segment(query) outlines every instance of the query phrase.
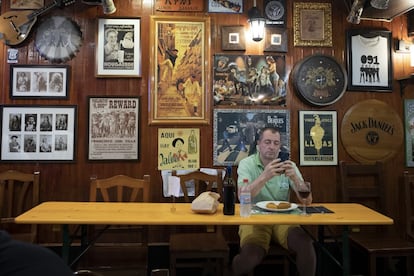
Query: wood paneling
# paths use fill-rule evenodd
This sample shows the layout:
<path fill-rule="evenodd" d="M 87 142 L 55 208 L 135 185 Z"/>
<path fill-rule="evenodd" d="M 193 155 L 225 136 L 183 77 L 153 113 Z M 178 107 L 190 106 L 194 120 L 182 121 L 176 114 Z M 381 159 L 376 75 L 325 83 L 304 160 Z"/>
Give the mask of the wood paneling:
<path fill-rule="evenodd" d="M 148 126 L 149 60 L 149 34 L 150 15 L 157 14 L 151 5 L 152 1 L 140 0 L 122 1 L 115 1 L 117 12 L 106 17 L 141 17 L 142 78 L 95 78 L 95 52 L 96 48 L 95 37 L 98 17 L 104 17 L 101 6 L 89 6 L 77 1 L 74 5 L 61 9 L 56 9 L 39 18 L 39 22 L 51 15 L 61 15 L 71 17 L 80 25 L 83 36 L 83 44 L 78 55 L 67 63 L 71 68 L 70 96 L 68 100 L 10 100 L 9 95 L 9 65 L 7 61 L 7 47 L 0 43 L 0 104 L 25 104 L 32 105 L 55 104 L 78 104 L 78 124 L 76 154 L 76 162 L 51 164 L 37 163 L 0 163 L 0 170 L 16 169 L 28 172 L 36 170 L 41 171 L 41 201 L 52 200 L 65 200 L 84 201 L 88 200 L 89 179 L 92 174 L 102 178 L 117 174 L 123 174 L 139 177 L 150 173 L 153 186 L 151 198 L 154 202 L 170 200 L 162 197 L 161 173 L 157 170 L 157 131 L 160 126 Z M 87 119 L 88 115 L 87 98 L 93 95 L 137 95 L 141 97 L 140 150 L 140 160 L 136 162 L 87 162 Z M 316 53 L 332 55 L 346 65 L 346 30 L 353 28 L 384 28 L 392 31 L 394 39 L 407 39 L 407 19 L 405 15 L 398 17 L 391 22 L 363 21 L 358 25 L 351 25 L 346 20 L 347 12 L 343 1 L 332 1 L 333 37 L 333 47 L 293 47 L 293 31 L 292 22 L 293 0 L 287 0 L 287 8 L 288 52 L 286 56 L 286 69 L 290 73 L 296 63 L 306 56 Z M 301 101 L 296 95 L 291 80 L 288 84 L 288 108 L 291 112 L 292 159 L 298 162 L 298 110 L 337 110 L 339 127 L 343 116 L 352 105 L 362 100 L 374 98 L 387 102 L 402 116 L 403 99 L 399 92 L 399 85 L 397 81 L 393 82 L 394 91 L 390 93 L 356 92 L 348 92 L 335 104 L 323 108 L 309 106 Z M 338 171 L 338 166 L 312 166 L 300 168 L 306 178 L 312 181 L 315 202 L 336 202 L 336 186 Z M 251 1 L 245 1 L 245 12 L 241 14 L 200 13 L 195 15 L 208 15 L 211 19 L 211 54 L 221 53 L 221 25 L 243 25 L 247 27 L 247 10 L 252 7 Z M 397 218 L 399 211 L 397 182 L 405 169 L 404 160 L 404 148 L 390 162 L 386 163 L 388 215 Z M 24 44 L 18 47 L 20 64 L 50 64 L 40 57 L 34 46 L 33 38 L 36 31 L 34 26 L 33 33 Z M 200 166 L 211 167 L 213 163 L 212 149 L 213 139 L 212 125 L 200 126 L 202 148 Z M 413 73 L 406 55 L 398 54 L 393 51 L 394 79 Z M 245 54 L 263 54 L 264 42 L 246 41 L 246 52 L 225 52 Z M 57 233 L 48 237 L 52 232 L 52 226 L 42 226 L 41 242 L 53 242 L 61 238 Z M 339 160 L 353 160 L 348 155 L 339 140 Z M 413 97 L 414 91 L 412 86 L 407 86 L 405 97 Z M 9 1 L 2 1 L 2 13 L 9 10 Z M 194 13 L 159 13 L 158 14 L 184 16 Z M 161 239 L 163 235 L 154 234 L 154 240 Z M 262 1 L 258 1 L 258 6 L 263 12 Z M 171 127 L 181 127 L 177 124 Z"/>

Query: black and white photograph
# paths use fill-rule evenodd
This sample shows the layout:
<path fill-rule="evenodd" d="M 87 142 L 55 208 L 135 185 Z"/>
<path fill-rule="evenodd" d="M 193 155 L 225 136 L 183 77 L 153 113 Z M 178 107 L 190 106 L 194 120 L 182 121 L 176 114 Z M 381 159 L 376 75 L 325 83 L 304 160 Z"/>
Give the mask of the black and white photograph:
<path fill-rule="evenodd" d="M 300 165 L 306 166 L 307 165 L 311 166 L 328 165 L 338 165 L 337 140 L 337 115 L 336 111 L 299 111 L 299 130 L 300 152 Z"/>
<path fill-rule="evenodd" d="M 348 74 L 348 90 L 363 91 L 392 92 L 392 80 L 393 72 L 391 57 L 391 46 L 392 36 L 391 31 L 380 30 L 352 29 L 347 32 L 347 52 Z"/>
<path fill-rule="evenodd" d="M 10 98 L 44 98 L 67 99 L 69 95 L 69 85 L 70 73 L 68 65 L 20 65 L 12 64 L 10 67 Z"/>
<path fill-rule="evenodd" d="M 247 110 L 243 109 L 214 109 L 213 143 L 214 143 L 213 149 L 214 165 L 220 166 L 237 165 L 240 160 L 256 152 L 256 147 L 258 135 L 258 131 L 265 126 L 277 127 L 281 131 L 282 137 L 282 144 L 281 151 L 286 152 L 286 155 L 290 155 L 290 115 L 289 110 L 283 110 L 251 109 Z"/>
<path fill-rule="evenodd" d="M 98 22 L 98 37 L 96 59 L 97 57 L 97 77 L 139 77 L 141 74 L 141 60 L 140 37 L 140 18 L 122 19 L 105 19 L 101 18 Z"/>
<path fill-rule="evenodd" d="M 1 161 L 17 161 L 21 162 L 28 161 L 42 161 L 46 162 L 57 161 L 73 162 L 75 155 L 75 134 L 77 123 L 77 106 L 17 106 L 5 105 L 1 106 L 2 118 L 2 123 L 1 134 L 2 139 L 1 146 Z M 64 127 L 58 128 L 60 118 L 64 118 Z"/>
<path fill-rule="evenodd" d="M 139 97 L 89 97 L 89 141 L 88 160 L 138 160 L 139 156 L 139 116 L 140 104 Z"/>

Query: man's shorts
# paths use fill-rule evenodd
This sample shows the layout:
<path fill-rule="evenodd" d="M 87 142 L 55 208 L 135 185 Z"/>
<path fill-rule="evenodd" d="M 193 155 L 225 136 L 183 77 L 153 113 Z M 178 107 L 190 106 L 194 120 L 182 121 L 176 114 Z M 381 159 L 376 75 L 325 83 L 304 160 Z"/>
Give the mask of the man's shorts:
<path fill-rule="evenodd" d="M 258 245 L 268 251 L 271 240 L 279 244 L 288 250 L 287 239 L 289 229 L 294 227 L 298 227 L 298 225 L 239 225 L 240 246 L 242 247 L 246 244 L 253 244 Z"/>

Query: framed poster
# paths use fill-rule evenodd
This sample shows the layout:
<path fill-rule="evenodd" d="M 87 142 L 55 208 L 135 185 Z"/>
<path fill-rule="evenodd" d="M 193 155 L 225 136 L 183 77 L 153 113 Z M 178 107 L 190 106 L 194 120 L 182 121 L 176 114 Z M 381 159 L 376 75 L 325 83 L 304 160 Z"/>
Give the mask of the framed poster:
<path fill-rule="evenodd" d="M 299 111 L 299 130 L 300 152 L 300 165 L 307 166 L 336 165 L 338 164 L 337 141 L 337 111 Z"/>
<path fill-rule="evenodd" d="M 21 162 L 28 161 L 47 161 L 51 162 L 64 161 L 74 161 L 77 119 L 77 106 L 13 106 L 5 105 L 1 107 L 2 122 L 1 135 L 1 161 L 17 161 Z"/>
<path fill-rule="evenodd" d="M 280 28 L 268 27 L 266 29 L 265 46 L 264 51 L 269 52 L 282 52 L 286 53 L 288 50 L 287 31 L 288 30 Z"/>
<path fill-rule="evenodd" d="M 333 46 L 332 39 L 332 18 L 331 3 L 321 3 L 299 2 L 294 2 L 293 20 L 294 24 L 294 46 L 310 46 L 329 47 Z"/>
<path fill-rule="evenodd" d="M 98 21 L 98 28 L 96 48 L 96 77 L 141 77 L 141 61 L 140 18 L 119 18 L 115 19 L 101 18 Z"/>
<path fill-rule="evenodd" d="M 88 144 L 88 160 L 139 160 L 139 123 L 140 101 L 140 97 L 114 97 L 106 96 L 104 97 L 89 97 Z"/>
<path fill-rule="evenodd" d="M 34 10 L 35 9 L 39 9 L 43 7 L 44 5 L 44 0 L 33 0 L 29 1 L 25 0 L 10 0 L 10 8 L 13 9 L 30 9 Z"/>
<path fill-rule="evenodd" d="M 222 50 L 240 50 L 244 51 L 246 48 L 245 42 L 244 27 L 242 26 L 222 26 L 221 28 Z"/>
<path fill-rule="evenodd" d="M 171 1 L 159 0 L 155 0 L 154 6 L 156 11 L 160 11 L 187 12 L 201 12 L 205 10 L 205 4 L 204 0 L 181 1 Z"/>
<path fill-rule="evenodd" d="M 222 1 L 214 0 L 208 0 L 208 12 L 213 13 L 243 13 L 243 0 Z"/>
<path fill-rule="evenodd" d="M 45 98 L 66 99 L 68 98 L 70 73 L 68 65 L 18 65 L 14 64 L 10 66 L 10 98 Z"/>
<path fill-rule="evenodd" d="M 218 54 L 214 56 L 213 83 L 214 105 L 240 106 L 241 105 L 265 105 L 286 106 L 286 102 L 288 73 L 286 72 L 285 55 L 230 55 Z"/>
<path fill-rule="evenodd" d="M 210 100 L 209 64 L 210 38 L 210 18 L 204 17 L 151 16 L 151 32 L 150 47 L 151 51 L 150 62 L 150 109 L 149 124 L 208 124 L 210 120 L 210 110 L 209 106 Z"/>
<path fill-rule="evenodd" d="M 200 129 L 196 128 L 158 128 L 158 170 L 181 170 L 186 169 L 184 170 L 198 169 L 200 165 Z"/>
<path fill-rule="evenodd" d="M 392 35 L 391 31 L 382 30 L 354 29 L 347 31 L 347 56 L 348 78 L 348 90 L 365 91 L 392 92 L 392 80 L 393 72 L 391 57 L 391 47 Z"/>
<path fill-rule="evenodd" d="M 281 131 L 282 145 L 281 151 L 290 154 L 290 114 L 289 110 L 273 109 L 214 109 L 213 146 L 213 153 L 214 165 L 220 166 L 237 165 L 240 160 L 256 152 L 257 139 L 256 135 L 259 130 L 266 126 L 272 126 L 277 128 Z"/>
<path fill-rule="evenodd" d="M 414 167 L 414 99 L 405 99 L 404 102 L 404 117 L 405 139 L 405 152 L 406 166 L 409 167 Z"/>

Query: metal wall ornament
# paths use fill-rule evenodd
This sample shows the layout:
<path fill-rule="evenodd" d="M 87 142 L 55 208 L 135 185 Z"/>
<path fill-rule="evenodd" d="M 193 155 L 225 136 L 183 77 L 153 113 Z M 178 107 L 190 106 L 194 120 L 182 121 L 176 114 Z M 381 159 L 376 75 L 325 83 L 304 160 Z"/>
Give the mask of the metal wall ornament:
<path fill-rule="evenodd" d="M 75 57 L 82 44 L 82 34 L 79 25 L 69 18 L 61 16 L 52 16 L 42 22 L 38 28 L 35 39 L 35 47 L 42 57 L 54 63 L 61 63 L 66 62 Z"/>

